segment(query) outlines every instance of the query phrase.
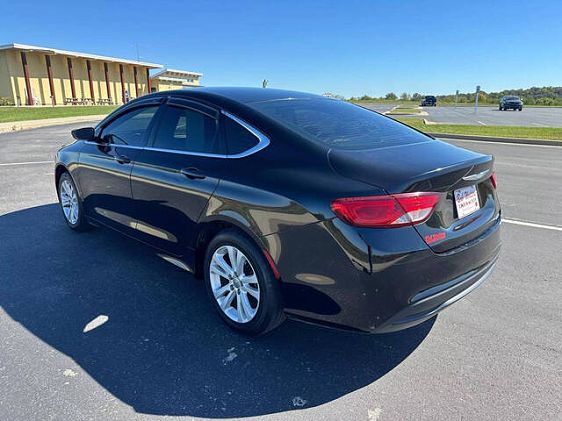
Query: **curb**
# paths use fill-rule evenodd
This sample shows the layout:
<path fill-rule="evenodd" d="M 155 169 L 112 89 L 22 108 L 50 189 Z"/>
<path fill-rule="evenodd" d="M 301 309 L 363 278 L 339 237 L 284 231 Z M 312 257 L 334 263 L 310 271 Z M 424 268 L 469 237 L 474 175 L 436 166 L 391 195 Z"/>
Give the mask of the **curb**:
<path fill-rule="evenodd" d="M 562 146 L 562 140 L 547 140 L 533 139 L 511 138 L 491 137 L 485 136 L 463 135 L 455 134 L 437 133 L 433 133 L 429 131 L 425 133 L 437 138 L 455 139 L 464 140 L 481 141 L 492 142 L 507 143 L 527 145 L 533 145 Z"/>
<path fill-rule="evenodd" d="M 92 115 L 69 117 L 54 118 L 48 119 L 28 120 L 4 123 L 0 123 L 0 133 L 6 133 L 23 130 L 52 126 L 63 125 L 82 122 L 99 121 L 106 117 L 105 113 L 104 115 Z"/>

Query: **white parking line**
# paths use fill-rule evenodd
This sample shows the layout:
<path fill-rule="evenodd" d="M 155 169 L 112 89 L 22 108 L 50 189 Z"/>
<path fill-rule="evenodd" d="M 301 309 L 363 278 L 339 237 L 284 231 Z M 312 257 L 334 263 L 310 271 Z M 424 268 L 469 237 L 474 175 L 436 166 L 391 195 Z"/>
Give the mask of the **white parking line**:
<path fill-rule="evenodd" d="M 54 161 L 52 160 L 48 160 L 50 161 L 32 161 L 24 162 L 4 163 L 0 163 L 0 166 L 8 166 L 25 165 L 44 164 L 51 163 L 49 164 L 54 164 Z"/>
<path fill-rule="evenodd" d="M 482 122 L 477 120 L 477 124 L 478 123 L 481 125 L 486 126 L 486 124 Z"/>
<path fill-rule="evenodd" d="M 502 219 L 502 222 L 510 224 L 525 226 L 536 228 L 547 229 L 547 230 L 560 231 L 562 232 L 562 227 L 558 226 L 547 225 L 528 222 L 516 220 L 506 219 Z"/>

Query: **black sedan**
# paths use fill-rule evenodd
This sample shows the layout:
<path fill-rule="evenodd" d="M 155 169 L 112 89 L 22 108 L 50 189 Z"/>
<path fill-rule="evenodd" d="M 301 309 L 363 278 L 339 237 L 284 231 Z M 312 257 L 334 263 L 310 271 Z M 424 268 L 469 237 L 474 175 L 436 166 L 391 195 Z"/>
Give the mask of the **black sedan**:
<path fill-rule="evenodd" d="M 327 325 L 369 332 L 388 332 L 406 328 L 426 320 L 475 289 L 492 271 L 500 250 L 500 212 L 492 157 L 451 146 L 377 113 L 346 102 L 304 93 L 267 89 L 235 88 L 204 88 L 151 94 L 127 103 L 94 127 L 73 130 L 74 143 L 59 150 L 56 159 L 56 187 L 67 226 L 78 232 L 101 224 L 152 246 L 162 258 L 204 279 L 213 306 L 229 326 L 250 334 L 263 333 L 279 325 L 288 316 Z"/>
<path fill-rule="evenodd" d="M 502 111 L 510 109 L 521 111 L 522 111 L 523 107 L 523 101 L 517 96 L 503 96 L 500 100 L 499 106 L 499 110 Z"/>

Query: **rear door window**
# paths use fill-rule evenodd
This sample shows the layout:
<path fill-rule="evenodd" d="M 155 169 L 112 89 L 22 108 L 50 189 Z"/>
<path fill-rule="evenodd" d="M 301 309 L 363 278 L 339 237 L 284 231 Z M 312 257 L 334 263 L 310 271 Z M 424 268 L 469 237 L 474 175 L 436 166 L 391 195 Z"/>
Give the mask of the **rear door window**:
<path fill-rule="evenodd" d="M 218 135 L 217 120 L 207 115 L 192 109 L 173 105 L 166 107 L 161 115 L 156 134 L 154 138 L 153 147 L 166 150 L 196 153 L 222 154 L 219 136 Z"/>

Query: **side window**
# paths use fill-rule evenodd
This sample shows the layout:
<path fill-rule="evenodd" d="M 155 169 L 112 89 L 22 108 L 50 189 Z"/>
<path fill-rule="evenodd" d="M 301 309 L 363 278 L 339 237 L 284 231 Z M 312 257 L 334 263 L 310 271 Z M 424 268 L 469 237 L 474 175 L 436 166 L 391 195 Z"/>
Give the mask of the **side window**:
<path fill-rule="evenodd" d="M 223 120 L 223 124 L 227 145 L 227 151 L 229 155 L 233 155 L 241 153 L 255 146 L 259 142 L 258 138 L 244 127 L 229 117 L 225 116 Z"/>
<path fill-rule="evenodd" d="M 217 133 L 217 123 L 215 119 L 194 110 L 170 105 L 165 110 L 161 117 L 158 129 L 155 137 L 153 146 L 156 148 L 189 152 L 208 153 L 221 153 Z"/>
<path fill-rule="evenodd" d="M 146 138 L 146 132 L 153 117 L 158 109 L 158 106 L 151 106 L 136 109 L 117 118 L 102 130 L 101 137 L 110 143 L 123 145 L 140 146 L 144 146 Z"/>

